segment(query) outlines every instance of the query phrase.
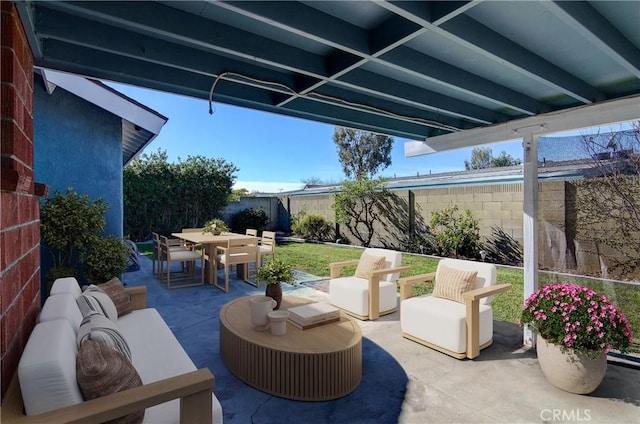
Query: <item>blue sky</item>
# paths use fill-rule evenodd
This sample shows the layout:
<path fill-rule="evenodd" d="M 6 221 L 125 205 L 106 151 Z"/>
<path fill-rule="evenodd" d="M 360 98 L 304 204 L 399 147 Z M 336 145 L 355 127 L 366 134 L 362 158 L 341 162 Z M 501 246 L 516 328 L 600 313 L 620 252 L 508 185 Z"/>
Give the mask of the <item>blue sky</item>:
<path fill-rule="evenodd" d="M 113 88 L 169 118 L 159 135 L 142 153 L 148 153 L 161 149 L 166 151 L 171 162 L 197 155 L 214 158 L 222 158 L 239 168 L 234 188 L 245 188 L 250 191 L 277 192 L 303 188 L 302 179 L 314 177 L 329 182 L 343 181 L 344 177 L 332 138 L 334 126 L 317 122 L 216 103 L 214 114 L 210 116 L 208 101 L 120 84 L 108 83 Z M 392 164 L 379 175 L 386 177 L 403 176 L 464 170 L 464 161 L 471 158 L 471 148 L 429 155 L 409 158 L 404 157 L 404 143 L 407 139 L 395 138 L 392 154 Z M 522 159 L 521 141 L 490 144 L 494 157 L 504 150 L 513 157 Z"/>

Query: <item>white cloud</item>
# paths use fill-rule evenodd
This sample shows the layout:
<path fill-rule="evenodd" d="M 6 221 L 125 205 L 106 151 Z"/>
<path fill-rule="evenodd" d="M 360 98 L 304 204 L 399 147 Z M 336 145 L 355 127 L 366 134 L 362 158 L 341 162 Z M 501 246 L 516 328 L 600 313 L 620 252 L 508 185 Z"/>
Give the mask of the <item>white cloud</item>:
<path fill-rule="evenodd" d="M 245 181 L 237 181 L 232 188 L 239 189 L 243 188 L 251 192 L 273 193 L 277 193 L 285 191 L 290 191 L 302 189 L 304 187 L 304 183 L 276 182 Z"/>

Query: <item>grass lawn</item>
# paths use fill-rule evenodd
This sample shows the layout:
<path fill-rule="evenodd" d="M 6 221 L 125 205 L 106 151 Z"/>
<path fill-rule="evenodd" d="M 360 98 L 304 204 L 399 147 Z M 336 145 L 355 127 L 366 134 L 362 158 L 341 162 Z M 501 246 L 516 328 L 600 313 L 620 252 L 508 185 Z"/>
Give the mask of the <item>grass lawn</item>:
<path fill-rule="evenodd" d="M 362 249 L 345 246 L 325 244 L 307 243 L 292 241 L 284 241 L 277 244 L 277 255 L 291 264 L 296 269 L 318 276 L 329 276 L 329 263 L 357 259 L 362 254 Z M 495 319 L 514 323 L 518 323 L 524 298 L 524 287 L 523 270 L 515 268 L 497 267 L 497 282 L 511 284 L 512 288 L 507 292 L 496 295 L 492 304 Z M 595 282 L 584 279 L 573 279 L 576 283 L 588 286 L 607 295 L 623 312 L 629 320 L 636 341 L 640 336 L 640 288 L 636 286 Z M 402 264 L 411 266 L 411 270 L 401 273 L 402 277 L 435 271 L 439 259 L 416 255 L 403 253 Z M 540 279 L 540 285 L 547 284 L 552 281 L 563 281 L 568 279 L 556 276 L 541 274 Z M 431 293 L 434 284 L 430 282 L 425 285 L 414 287 L 414 294 Z M 137 247 L 142 254 L 150 256 L 152 247 L 150 243 L 140 243 Z M 343 275 L 354 274 L 355 266 L 342 269 Z"/>

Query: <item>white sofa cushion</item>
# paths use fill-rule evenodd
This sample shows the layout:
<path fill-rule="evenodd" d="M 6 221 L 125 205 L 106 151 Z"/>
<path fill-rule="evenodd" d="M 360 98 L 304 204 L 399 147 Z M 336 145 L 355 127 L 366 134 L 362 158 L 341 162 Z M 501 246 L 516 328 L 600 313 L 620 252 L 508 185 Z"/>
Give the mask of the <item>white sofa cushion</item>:
<path fill-rule="evenodd" d="M 76 334 L 69 321 L 65 319 L 40 322 L 35 326 L 26 345 L 18 366 L 18 374 L 21 391 L 27 415 L 34 415 L 80 403 L 85 401 L 76 381 L 76 359 L 77 353 Z"/>
<path fill-rule="evenodd" d="M 436 271 L 436 279 L 437 281 L 440 265 L 445 265 L 451 268 L 467 271 L 477 271 L 476 283 L 473 289 L 477 289 L 489 286 L 496 283 L 497 275 L 497 271 L 494 264 L 465 260 L 450 258 L 444 258 L 439 261 L 437 270 Z M 489 296 L 480 299 L 480 304 L 490 305 L 494 297 L 495 296 Z"/>
<path fill-rule="evenodd" d="M 78 282 L 75 277 L 65 277 L 63 278 L 59 278 L 55 280 L 50 290 L 50 295 L 65 294 L 70 294 L 74 296 L 74 299 L 81 295 L 82 291 Z"/>
<path fill-rule="evenodd" d="M 420 296 L 407 299 L 401 302 L 401 328 L 403 332 L 432 344 L 442 347 L 456 353 L 466 353 L 466 305 L 449 300 L 432 296 Z M 479 343 L 481 345 L 491 340 L 493 333 L 493 316 L 491 306 L 479 304 L 480 315 L 479 319 L 480 327 Z"/>
<path fill-rule="evenodd" d="M 75 296 L 68 293 L 63 293 L 52 296 L 49 296 L 42 308 L 38 318 L 39 322 L 43 322 L 63 319 L 67 320 L 71 325 L 75 333 L 77 331 L 83 318 L 81 313 L 77 305 Z"/>
<path fill-rule="evenodd" d="M 356 277 L 343 277 L 330 280 L 329 294 L 330 292 L 330 303 L 342 309 L 349 311 L 358 315 L 367 316 L 369 313 L 369 302 L 368 298 L 369 286 L 368 280 Z M 379 312 L 383 312 L 388 311 L 397 307 L 397 301 L 396 282 L 380 281 L 379 284 L 380 289 L 379 294 Z"/>
<path fill-rule="evenodd" d="M 145 384 L 197 370 L 195 366 L 174 335 L 156 310 L 152 308 L 135 310 L 131 313 L 119 318 L 117 324 L 122 334 L 129 342 L 132 354 L 132 362 L 139 374 L 144 385 Z M 145 415 L 144 423 L 179 423 L 180 401 L 176 399 L 147 409 Z M 213 423 L 222 423 L 223 419 L 221 406 L 217 398 L 212 393 Z"/>

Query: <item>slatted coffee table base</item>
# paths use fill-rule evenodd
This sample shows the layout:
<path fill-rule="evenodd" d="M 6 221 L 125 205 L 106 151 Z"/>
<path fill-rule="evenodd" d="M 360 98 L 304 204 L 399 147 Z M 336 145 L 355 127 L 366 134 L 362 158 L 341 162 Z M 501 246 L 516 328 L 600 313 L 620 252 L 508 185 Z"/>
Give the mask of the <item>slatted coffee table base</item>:
<path fill-rule="evenodd" d="M 362 373 L 362 344 L 359 329 L 356 337 L 352 337 L 344 348 L 326 352 L 298 352 L 278 349 L 265 343 L 260 343 L 261 338 L 268 337 L 277 338 L 282 336 L 272 336 L 262 333 L 255 340 L 248 337 L 242 337 L 227 327 L 228 322 L 221 317 L 225 311 L 221 311 L 220 330 L 220 346 L 222 359 L 231 372 L 243 381 L 260 390 L 281 397 L 295 400 L 318 401 L 335 399 L 351 393 L 360 384 Z M 298 330 L 289 325 L 287 330 L 288 334 L 281 337 L 295 337 Z M 304 331 L 307 338 L 313 329 Z"/>

